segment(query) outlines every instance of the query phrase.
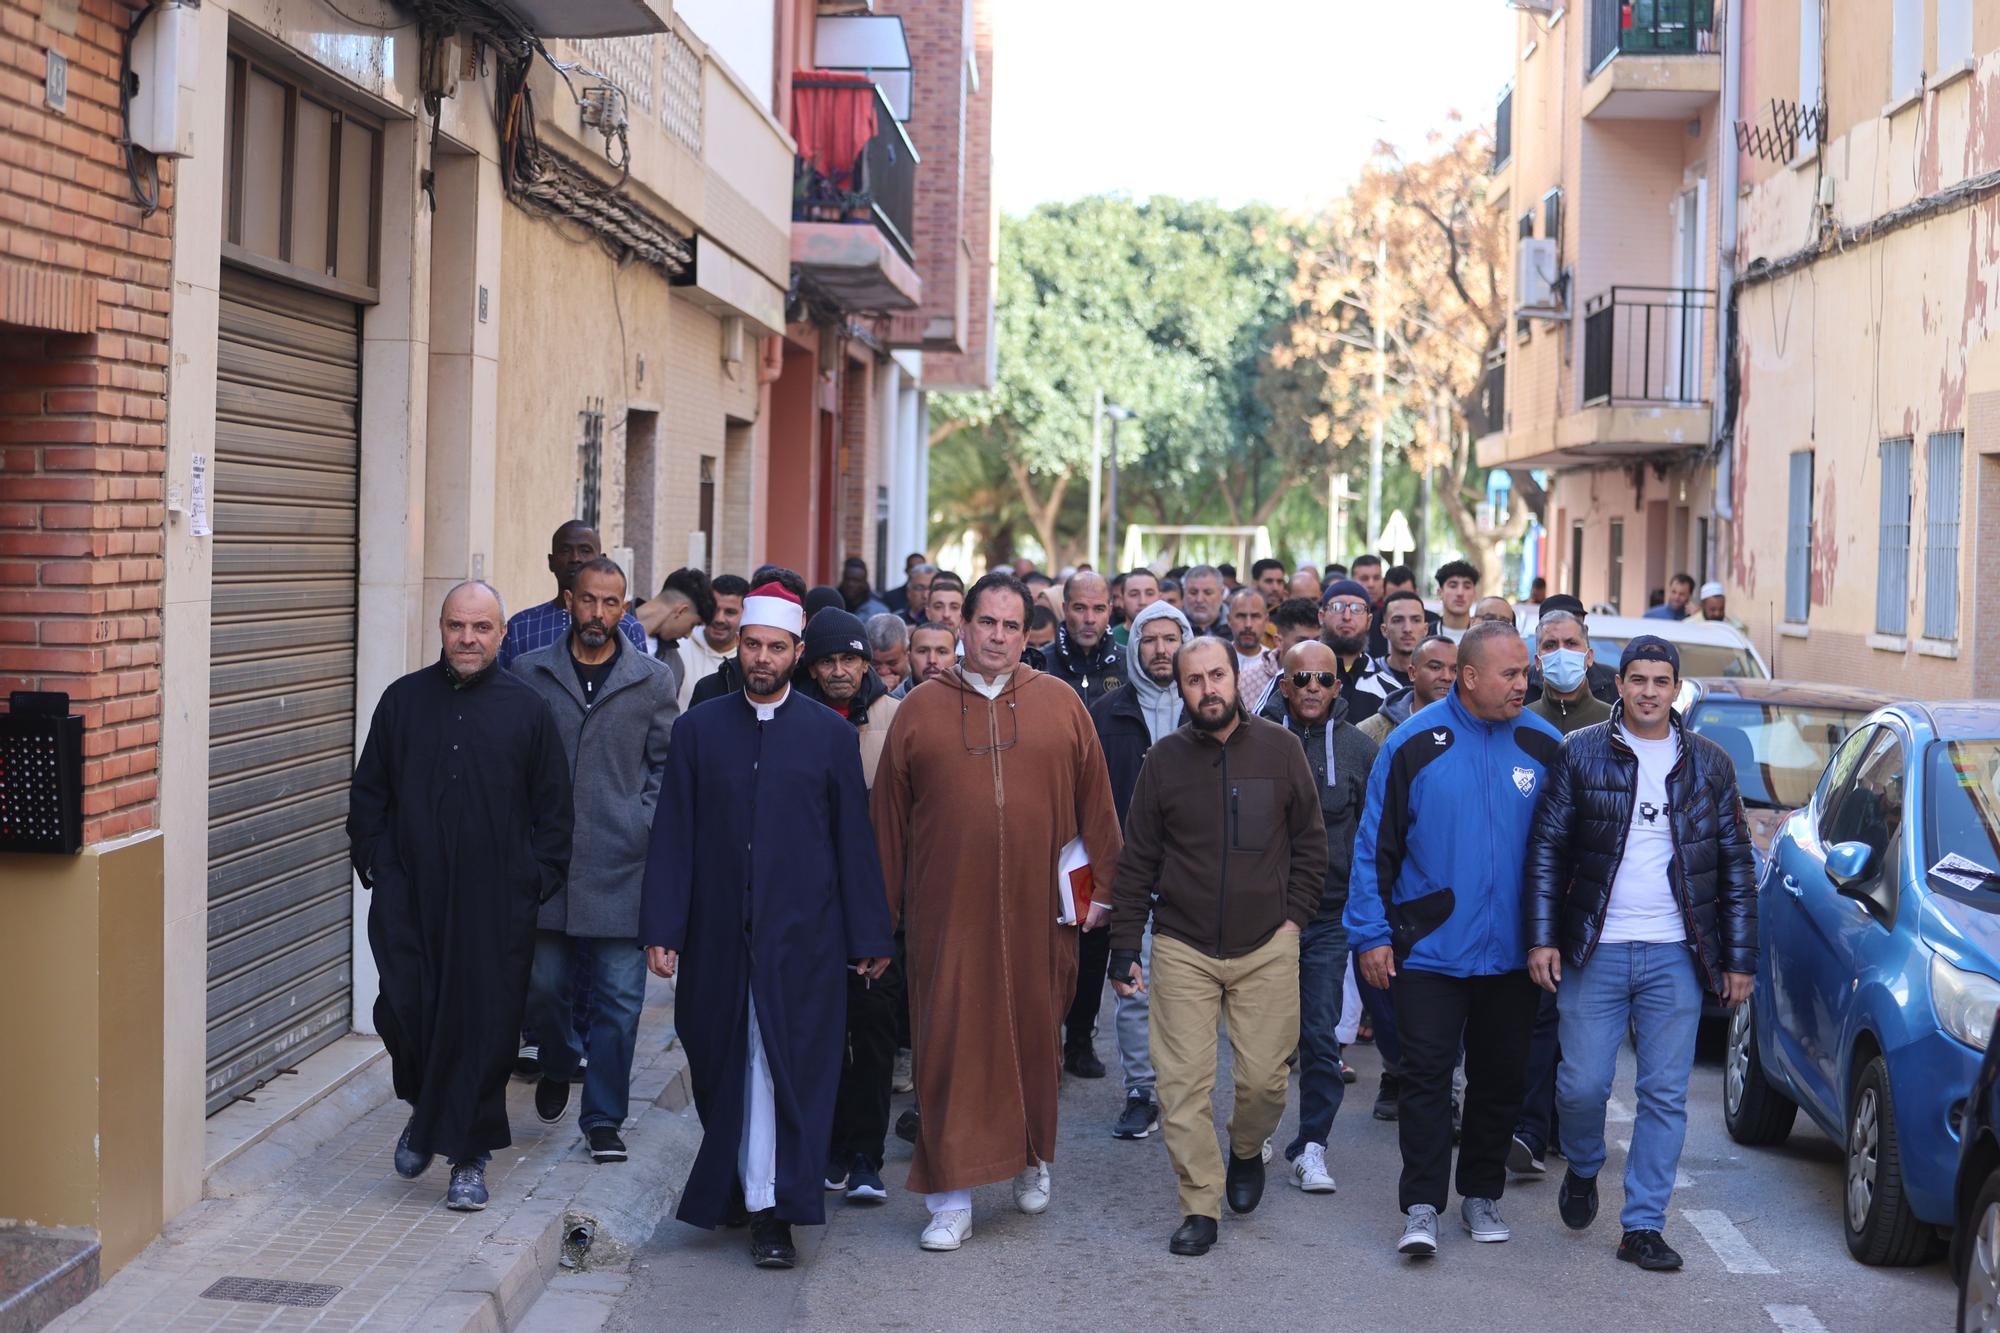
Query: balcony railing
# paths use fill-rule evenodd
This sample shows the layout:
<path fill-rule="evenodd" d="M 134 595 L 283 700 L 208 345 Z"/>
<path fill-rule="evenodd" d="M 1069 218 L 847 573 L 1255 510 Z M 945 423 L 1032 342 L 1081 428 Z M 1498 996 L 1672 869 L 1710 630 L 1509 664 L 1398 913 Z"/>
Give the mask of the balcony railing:
<path fill-rule="evenodd" d="M 1497 171 L 1511 159 L 1513 89 L 1509 88 L 1499 100 L 1496 112 L 1494 147 L 1492 162 L 1492 170 Z"/>
<path fill-rule="evenodd" d="M 1485 417 L 1482 434 L 1489 434 L 1506 430 L 1506 358 L 1504 348 L 1489 354 L 1486 364 L 1481 405 Z"/>
<path fill-rule="evenodd" d="M 1589 71 L 1594 71 L 1614 54 L 1683 54 L 1713 51 L 1714 0 L 1592 0 Z"/>
<path fill-rule="evenodd" d="M 830 171 L 814 165 L 816 154 L 802 152 L 796 161 L 792 220 L 800 222 L 839 222 L 876 226 L 906 259 L 913 259 L 914 186 L 919 155 L 877 86 L 846 78 L 795 77 L 794 89 L 825 89 L 834 99 L 867 98 L 873 102 L 875 130 L 852 163 L 829 162 Z"/>
<path fill-rule="evenodd" d="M 1711 335 L 1715 296 L 1711 289 L 1620 286 L 1585 303 L 1583 393 L 1585 405 L 1602 402 L 1704 404 L 1706 354 Z"/>

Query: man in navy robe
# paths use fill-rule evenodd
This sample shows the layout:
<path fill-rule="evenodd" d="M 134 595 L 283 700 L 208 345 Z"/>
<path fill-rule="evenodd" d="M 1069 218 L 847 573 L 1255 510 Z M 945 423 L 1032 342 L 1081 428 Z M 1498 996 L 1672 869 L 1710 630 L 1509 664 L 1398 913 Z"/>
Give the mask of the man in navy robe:
<path fill-rule="evenodd" d="M 893 949 L 891 923 L 855 729 L 835 712 L 790 689 L 804 628 L 801 603 L 782 586 L 767 583 L 747 596 L 739 633 L 743 691 L 696 705 L 676 722 L 652 833 L 639 935 L 656 976 L 681 974 L 675 1010 L 705 1134 L 676 1216 L 710 1230 L 742 1209 L 750 1214 L 752 1259 L 760 1267 L 789 1268 L 797 1261 L 789 1225 L 824 1222 L 823 1175 L 843 1063 L 847 968 L 879 979 Z"/>

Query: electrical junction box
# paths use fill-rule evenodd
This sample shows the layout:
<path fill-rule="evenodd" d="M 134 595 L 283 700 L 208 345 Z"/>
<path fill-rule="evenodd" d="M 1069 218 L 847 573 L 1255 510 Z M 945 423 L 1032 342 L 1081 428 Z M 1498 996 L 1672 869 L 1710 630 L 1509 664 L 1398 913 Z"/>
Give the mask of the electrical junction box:
<path fill-rule="evenodd" d="M 191 141 L 198 58 L 199 8 L 170 2 L 159 7 L 142 21 L 131 42 L 130 61 L 132 85 L 128 100 L 129 109 L 127 135 L 134 145 L 161 157 L 182 158 L 192 151 Z"/>

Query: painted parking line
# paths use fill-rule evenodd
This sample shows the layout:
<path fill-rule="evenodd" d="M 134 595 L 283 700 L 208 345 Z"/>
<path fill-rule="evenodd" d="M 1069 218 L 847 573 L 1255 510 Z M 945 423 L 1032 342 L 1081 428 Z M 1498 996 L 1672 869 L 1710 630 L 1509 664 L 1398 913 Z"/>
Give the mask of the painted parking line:
<path fill-rule="evenodd" d="M 1827 1333 L 1826 1327 L 1817 1318 L 1807 1305 L 1794 1305 L 1767 1304 L 1764 1308 L 1781 1333 Z"/>
<path fill-rule="evenodd" d="M 1695 1183 L 1695 1178 L 1683 1169 L 1677 1167 L 1674 1185 L 1674 1189 L 1682 1189 L 1692 1187 Z M 1630 1150 L 1630 1138 L 1620 1138 L 1612 1140 L 1613 1144 L 1622 1152 L 1629 1156 Z"/>
<path fill-rule="evenodd" d="M 1683 1216 L 1704 1240 L 1729 1272 L 1735 1274 L 1775 1274 L 1778 1270 L 1763 1257 L 1723 1211 L 1712 1209 L 1683 1210 Z"/>
<path fill-rule="evenodd" d="M 1606 1121 L 1612 1123 L 1629 1123 L 1635 1119 L 1634 1111 L 1620 1099 L 1614 1096 L 1608 1099 L 1606 1106 Z"/>

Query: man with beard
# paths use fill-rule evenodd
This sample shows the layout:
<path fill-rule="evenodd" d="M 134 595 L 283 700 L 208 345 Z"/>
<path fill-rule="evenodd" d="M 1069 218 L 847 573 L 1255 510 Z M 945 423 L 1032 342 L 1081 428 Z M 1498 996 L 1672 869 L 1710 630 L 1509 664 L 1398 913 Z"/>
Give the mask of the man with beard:
<path fill-rule="evenodd" d="M 715 671 L 696 685 L 691 696 L 690 708 L 724 695 L 740 691 L 743 687 L 743 676 L 735 656 L 721 662 Z M 761 587 L 770 583 L 777 583 L 794 599 L 803 602 L 809 593 L 804 578 L 791 569 L 773 564 L 758 566 L 748 581 L 749 587 Z"/>
<path fill-rule="evenodd" d="M 655 975 L 680 978 L 676 1028 L 686 1050 L 704 1138 L 676 1210 L 679 1219 L 707 1230 L 747 1208 L 753 1261 L 760 1267 L 789 1268 L 797 1261 L 789 1226 L 824 1221 L 822 1178 L 842 1064 L 847 971 L 878 979 L 889 963 L 891 927 L 866 807 L 866 785 L 854 726 L 830 710 L 796 694 L 790 682 L 800 651 L 803 608 L 783 586 L 767 583 L 747 596 L 739 638 L 743 691 L 696 707 L 677 721 L 650 844 L 639 936 Z"/>
<path fill-rule="evenodd" d="M 542 1122 L 557 1123 L 568 1106 L 572 1078 L 584 1068 L 582 1107 L 578 1122 L 595 1162 L 623 1162 L 627 1151 L 619 1132 L 628 1112 L 629 1081 L 645 988 L 645 961 L 636 939 L 647 844 L 677 709 L 670 673 L 664 662 L 627 648 L 614 628 L 625 604 L 626 580 L 618 565 L 600 556 L 577 571 L 567 595 L 573 628 L 567 640 L 522 656 L 514 670 L 544 699 L 554 720 L 573 776 L 575 822 L 585 833 L 576 840 L 565 887 L 540 908 L 528 1002 L 531 1029 L 539 1035 L 541 1074 L 534 1098 Z M 570 986 L 572 972 L 585 969 L 592 980 L 584 1040 L 578 1042 Z"/>
<path fill-rule="evenodd" d="M 1347 719 L 1355 725 L 1373 715 L 1397 686 L 1378 669 L 1366 650 L 1373 608 L 1362 585 L 1350 579 L 1339 579 L 1328 585 L 1321 604 L 1322 641 L 1336 654 Z"/>
<path fill-rule="evenodd" d="M 841 580 L 838 586 L 846 611 L 865 621 L 870 616 L 887 612 L 889 608 L 874 595 L 866 561 L 858 556 L 849 556 L 844 562 Z"/>
<path fill-rule="evenodd" d="M 571 626 L 563 604 L 563 594 L 573 573 L 585 563 L 603 554 L 600 540 L 594 528 L 577 518 L 563 523 L 552 535 L 547 564 L 556 584 L 556 595 L 548 602 L 519 611 L 507 622 L 496 662 L 506 670 L 518 655 L 548 646 L 566 637 Z M 647 631 L 629 610 L 621 617 L 618 628 L 628 641 L 642 652 L 647 650 Z"/>
<path fill-rule="evenodd" d="M 1251 566 L 1251 585 L 1262 594 L 1268 612 L 1274 610 L 1280 601 L 1285 600 L 1287 579 L 1283 562 L 1269 557 L 1256 560 Z"/>
<path fill-rule="evenodd" d="M 942 676 L 956 665 L 957 636 L 944 626 L 924 622 L 912 628 L 909 642 L 910 676 L 895 693 L 897 698 L 903 698 L 924 682 Z"/>
<path fill-rule="evenodd" d="M 1299 941 L 1299 1121 L 1296 1135 L 1285 1151 L 1293 1183 L 1306 1193 L 1332 1193 L 1337 1188 L 1326 1158 L 1327 1139 L 1345 1093 L 1338 1037 L 1348 953 L 1342 917 L 1347 896 L 1353 841 L 1377 747 L 1346 721 L 1333 651 L 1321 643 L 1307 640 L 1286 654 L 1285 672 L 1264 716 L 1284 726 L 1302 744 L 1315 786 L 1327 844 L 1326 872 L 1316 914 L 1304 928 Z"/>
<path fill-rule="evenodd" d="M 1143 762 L 1152 745 L 1184 724 L 1185 712 L 1173 672 L 1173 661 L 1181 646 L 1194 637 L 1183 613 L 1170 605 L 1159 601 L 1141 610 L 1135 618 L 1133 664 L 1128 686 L 1101 699 L 1090 712 L 1103 751 L 1114 804 L 1122 829 Z M 1115 1031 L 1127 1102 L 1112 1130 L 1114 1138 L 1144 1139 L 1158 1126 L 1154 1073 L 1149 1054 L 1149 1002 L 1144 988 L 1114 996 Z M 1150 966 L 1152 934 L 1148 927 L 1140 943 L 1141 971 Z M 1089 978 L 1079 975 L 1079 996 Z"/>
<path fill-rule="evenodd" d="M 878 979 L 851 973 L 847 979 L 846 1037 L 824 1185 L 828 1192 L 844 1191 L 850 1201 L 874 1204 L 888 1200 L 881 1176 L 889 1120 L 891 1085 L 898 1050 L 897 1029 L 903 990 L 903 970 L 894 963 Z M 859 738 L 864 779 L 872 788 L 882 750 L 899 705 L 872 670 L 863 626 L 855 616 L 836 608 L 817 613 L 807 627 L 801 661 L 800 692 L 842 715 L 854 727 Z M 876 618 L 900 625 L 893 615 Z"/>
<path fill-rule="evenodd" d="M 563 886 L 571 855 L 572 801 L 569 771 L 555 722 L 539 695 L 496 663 L 506 621 L 499 597 L 487 584 L 470 581 L 451 589 L 440 610 L 441 660 L 390 683 L 378 702 L 351 782 L 347 823 L 351 861 L 369 891 L 368 939 L 381 982 L 373 1020 L 390 1057 L 395 1093 L 413 1109 L 395 1147 L 395 1170 L 413 1180 L 441 1153 L 452 1166 L 446 1206 L 463 1212 L 483 1209 L 489 1199 L 483 1171 L 492 1151 L 511 1145 L 504 1093 L 527 994 L 537 913 Z"/>
<path fill-rule="evenodd" d="M 932 577 L 927 593 L 925 605 L 925 623 L 940 626 L 955 635 L 959 633 L 963 616 L 965 597 L 965 585 L 957 574 L 947 571 L 940 571 Z"/>
<path fill-rule="evenodd" d="M 1239 688 L 1246 711 L 1254 714 L 1261 710 L 1268 694 L 1278 678 L 1281 658 L 1275 649 L 1267 646 L 1268 613 L 1263 592 L 1255 587 L 1245 587 L 1231 594 L 1227 600 L 1227 621 L 1237 663 Z"/>
<path fill-rule="evenodd" d="M 1169 1157 L 1178 1176 L 1181 1223 L 1169 1240 L 1171 1253 L 1198 1257 L 1213 1245 L 1225 1196 L 1231 1211 L 1244 1215 L 1258 1207 L 1264 1186 L 1263 1143 L 1280 1124 L 1288 1083 L 1287 1059 L 1299 1043 L 1299 931 L 1318 914 L 1327 862 L 1326 838 L 1312 777 L 1300 745 L 1280 726 L 1242 713 L 1231 646 L 1198 636 L 1178 652 L 1174 672 L 1190 721 L 1150 749 L 1133 795 L 1126 826 L 1130 835 L 1109 894 L 1113 931 L 1110 977 L 1121 994 L 1151 985 L 1151 1038 Z M 1217 1142 L 1212 1109 L 1219 1023 L 1228 1029 L 1235 1103 L 1227 1128 L 1230 1151 L 1226 1169 Z M 1150 981 L 1141 974 L 1139 948 L 1150 916 L 1155 933 Z"/>
<path fill-rule="evenodd" d="M 1071 575 L 1063 584 L 1061 624 L 1056 629 L 1054 641 L 1040 651 L 1039 668 L 1075 688 L 1086 707 L 1126 682 L 1125 654 L 1107 637 L 1110 624 L 1110 596 L 1108 583 L 1101 575 L 1086 571 Z"/>
<path fill-rule="evenodd" d="M 926 1250 L 957 1250 L 971 1231 L 971 1188 L 1012 1175 L 1017 1207 L 1032 1215 L 1048 1208 L 1060 1078 L 1059 1019 L 1076 992 L 1077 925 L 1061 922 L 1057 870 L 1064 846 L 1079 838 L 1095 884 L 1108 884 L 1122 846 L 1103 760 L 1089 717 L 1073 689 L 1022 664 L 1031 594 L 1010 574 L 989 574 L 975 584 L 965 602 L 964 663 L 909 694 L 898 712 L 870 800 L 891 904 L 905 922 L 916 1091 L 922 1113 L 907 1187 L 924 1194 L 931 1217 L 919 1241 Z"/>

